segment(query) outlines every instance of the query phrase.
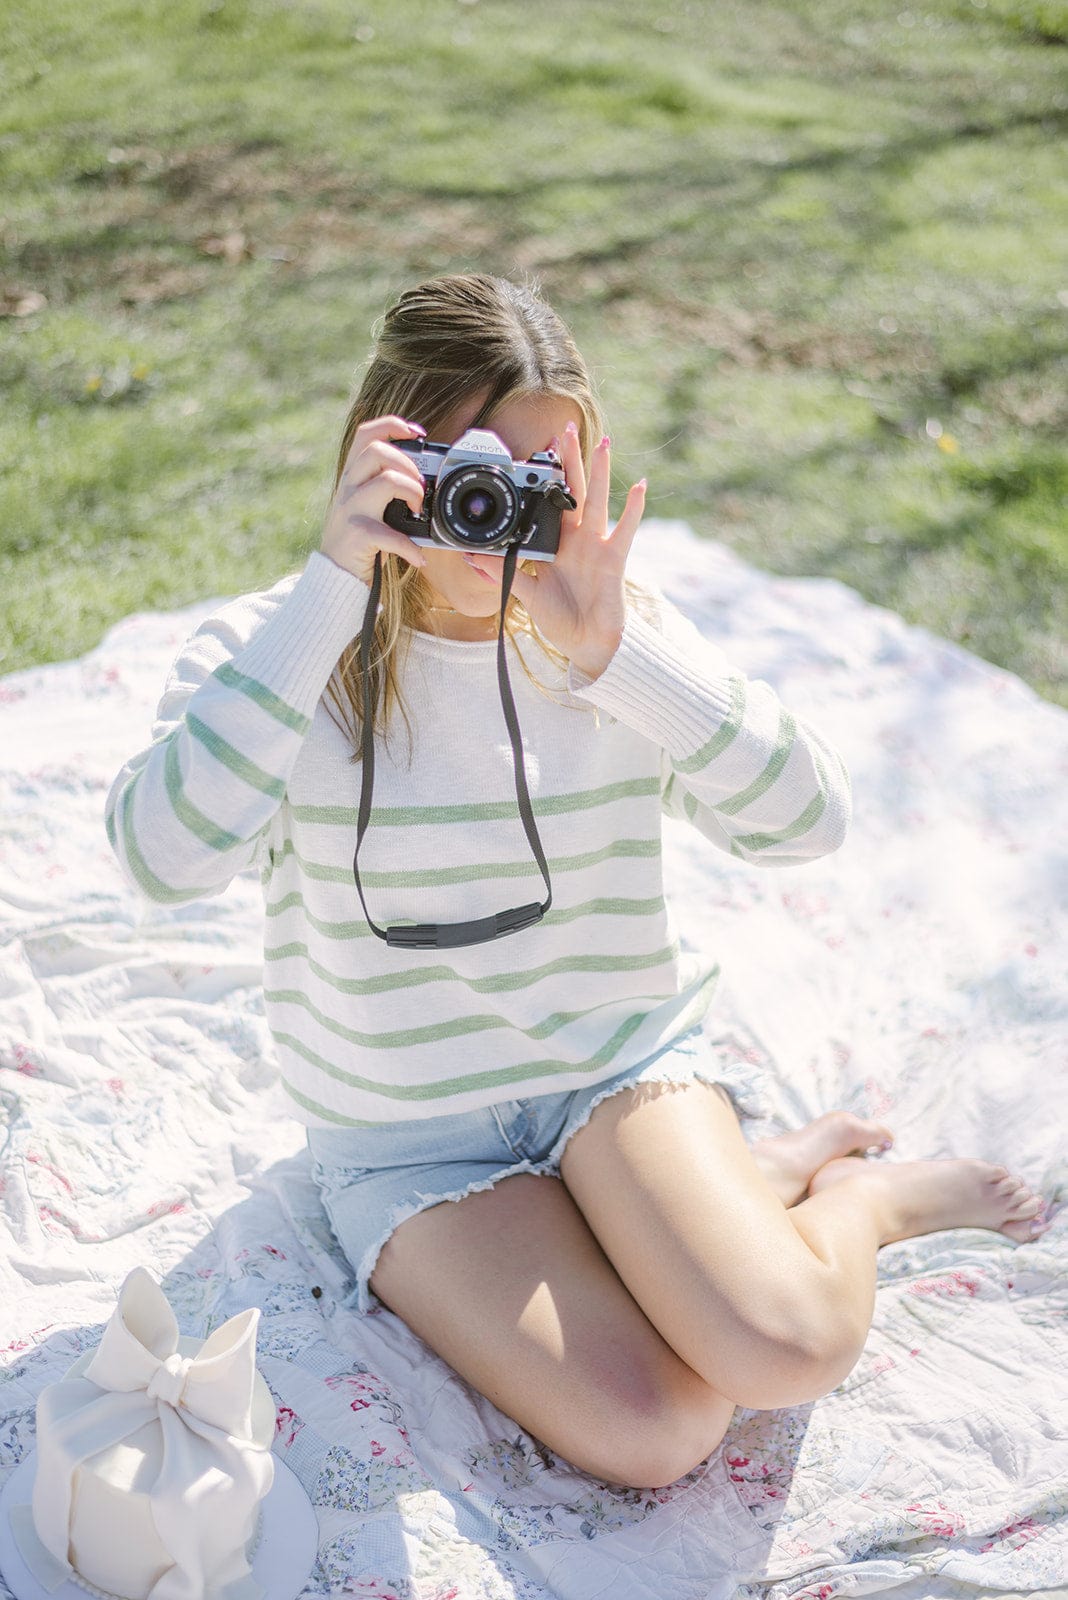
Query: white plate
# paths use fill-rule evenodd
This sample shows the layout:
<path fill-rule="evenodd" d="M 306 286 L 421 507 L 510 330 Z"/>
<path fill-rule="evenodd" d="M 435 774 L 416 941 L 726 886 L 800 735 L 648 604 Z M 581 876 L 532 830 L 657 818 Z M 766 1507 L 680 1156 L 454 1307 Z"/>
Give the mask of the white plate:
<path fill-rule="evenodd" d="M 315 1512 L 302 1485 L 285 1463 L 275 1454 L 273 1483 L 262 1504 L 262 1533 L 252 1561 L 252 1573 L 264 1592 L 264 1600 L 292 1600 L 301 1592 L 314 1565 L 318 1549 L 318 1525 Z M 70 1579 L 49 1593 L 29 1571 L 16 1545 L 10 1523 L 10 1507 L 31 1501 L 36 1453 L 32 1451 L 11 1474 L 0 1497 L 0 1572 L 17 1600 L 87 1600 L 87 1589 Z"/>

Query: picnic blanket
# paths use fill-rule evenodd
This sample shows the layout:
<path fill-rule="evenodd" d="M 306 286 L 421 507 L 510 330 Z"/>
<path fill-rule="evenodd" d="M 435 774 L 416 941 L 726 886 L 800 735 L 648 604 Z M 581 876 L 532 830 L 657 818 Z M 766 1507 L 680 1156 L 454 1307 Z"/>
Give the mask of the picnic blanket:
<path fill-rule="evenodd" d="M 317 1511 L 321 1547 L 305 1593 L 403 1600 L 819 1600 L 870 1594 L 917 1600 L 1066 1593 L 1068 1547 L 1068 1219 L 1066 995 L 1063 925 L 1068 716 L 1015 678 L 828 580 L 772 577 L 679 522 L 647 522 L 631 559 L 739 663 L 836 740 L 853 778 L 856 820 L 841 851 L 803 867 L 761 870 L 727 856 L 683 822 L 665 821 L 667 885 L 684 945 L 714 951 L 724 970 L 706 1037 L 749 1094 L 748 1140 L 794 1127 L 836 1106 L 886 1120 L 897 1139 L 888 1161 L 969 1154 L 1005 1164 L 1053 1202 L 1054 1225 L 1023 1247 L 994 1232 L 958 1228 L 883 1248 L 873 1326 L 863 1355 L 845 1381 L 817 1403 L 772 1411 L 738 1410 L 723 1443 L 699 1469 L 661 1490 L 621 1490 L 573 1469 L 462 1381 L 385 1307 L 363 1318 L 341 1304 L 352 1282 L 311 1181 L 304 1131 L 285 1115 L 263 1011 L 260 882 L 246 873 L 220 897 L 171 910 L 142 903 L 122 880 L 103 833 L 102 802 L 121 761 L 144 744 L 167 671 L 184 638 L 219 601 L 124 619 L 84 658 L 0 678 L 0 1486 L 33 1444 L 36 1395 L 99 1337 L 126 1272 L 141 1263 L 162 1282 L 184 1334 L 203 1336 L 244 1306 L 261 1308 L 258 1362 L 277 1402 L 276 1450 L 301 1480 Z"/>

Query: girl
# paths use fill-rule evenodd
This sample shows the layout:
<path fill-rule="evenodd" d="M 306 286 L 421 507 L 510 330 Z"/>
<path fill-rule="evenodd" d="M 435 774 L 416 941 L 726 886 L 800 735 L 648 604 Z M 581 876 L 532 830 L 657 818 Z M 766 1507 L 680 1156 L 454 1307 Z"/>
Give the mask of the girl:
<path fill-rule="evenodd" d="M 662 1487 L 706 1459 L 738 1406 L 771 1408 L 811 1401 L 838 1385 L 859 1358 L 873 1316 L 877 1251 L 888 1242 L 956 1226 L 994 1229 L 1020 1242 L 1041 1231 L 1043 1202 L 1003 1167 L 972 1159 L 877 1163 L 864 1153 L 892 1142 L 884 1125 L 837 1110 L 789 1134 L 749 1144 L 701 1029 L 719 968 L 682 958 L 661 889 L 661 814 L 684 815 L 709 840 L 752 868 L 797 864 L 838 849 L 849 821 L 849 780 L 836 750 L 763 682 L 746 677 L 660 594 L 624 576 L 644 507 L 645 479 L 631 487 L 614 529 L 609 522 L 610 445 L 585 366 L 564 324 L 531 288 L 487 275 L 434 278 L 402 294 L 388 314 L 345 426 L 321 543 L 299 574 L 227 604 L 193 633 L 171 672 L 150 746 L 123 767 L 106 801 L 108 837 L 130 881 L 157 903 L 175 905 L 220 892 L 241 869 L 260 866 L 266 899 L 265 998 L 288 1104 L 303 1124 L 332 1227 L 357 1276 L 352 1301 L 365 1313 L 381 1301 L 495 1405 L 573 1464 L 618 1485 Z M 470 426 L 493 429 L 518 463 L 553 449 L 576 505 L 563 513 L 556 559 L 521 561 L 502 595 L 504 556 L 417 544 L 383 516 L 393 500 L 421 513 L 425 483 L 403 441 L 455 442 Z M 483 920 L 529 897 L 542 878 L 552 886 L 537 918 L 506 936 L 430 949 L 393 944 L 382 928 Z M 510 664 L 522 744 L 515 762 L 497 660 Z M 373 773 L 373 801 L 354 873 L 361 792 Z M 517 803 L 525 781 L 536 833 Z"/>

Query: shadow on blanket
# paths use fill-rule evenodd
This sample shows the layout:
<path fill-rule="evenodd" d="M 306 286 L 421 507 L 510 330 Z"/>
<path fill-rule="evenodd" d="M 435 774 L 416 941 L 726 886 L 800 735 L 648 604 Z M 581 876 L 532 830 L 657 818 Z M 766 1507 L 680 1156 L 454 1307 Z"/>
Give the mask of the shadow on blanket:
<path fill-rule="evenodd" d="M 584 1600 L 603 1592 L 618 1600 L 796 1600 L 890 1592 L 901 1600 L 1060 1593 L 1068 1561 L 1068 1231 L 1063 1213 L 1037 1245 L 963 1228 L 883 1249 L 875 1316 L 865 1353 L 845 1383 L 813 1406 L 737 1414 L 723 1444 L 701 1468 L 662 1490 L 619 1491 L 569 1467 L 464 1383 L 384 1307 L 363 1318 L 343 1306 L 350 1280 L 311 1181 L 303 1131 L 280 1113 L 260 985 L 261 916 L 258 881 L 239 878 L 223 896 L 174 910 L 143 907 L 121 882 L 102 833 L 101 808 L 109 780 L 148 726 L 168 665 L 208 604 L 176 615 L 127 618 L 86 659 L 0 679 L 3 821 L 0 839 L 0 1102 L 6 1134 L 0 1167 L 0 1484 L 32 1445 L 35 1396 L 99 1335 L 126 1271 L 139 1262 L 160 1278 L 184 1333 L 202 1336 L 245 1305 L 262 1309 L 258 1361 L 279 1405 L 276 1447 L 303 1482 L 320 1516 L 320 1559 L 306 1592 L 417 1600 Z M 853 774 L 857 820 L 841 853 L 803 868 L 758 872 L 726 857 L 682 823 L 665 823 L 667 885 L 684 943 L 727 954 L 708 1041 L 756 1093 L 746 1138 L 794 1126 L 836 1105 L 888 1120 L 897 1138 L 894 1159 L 967 1154 L 1005 1162 L 1055 1202 L 1065 1190 L 1063 860 L 1050 839 L 1062 792 L 1068 718 L 1013 678 L 865 603 L 835 582 L 772 579 L 676 524 L 654 524 L 657 582 L 753 676 L 764 677 L 836 740 Z"/>

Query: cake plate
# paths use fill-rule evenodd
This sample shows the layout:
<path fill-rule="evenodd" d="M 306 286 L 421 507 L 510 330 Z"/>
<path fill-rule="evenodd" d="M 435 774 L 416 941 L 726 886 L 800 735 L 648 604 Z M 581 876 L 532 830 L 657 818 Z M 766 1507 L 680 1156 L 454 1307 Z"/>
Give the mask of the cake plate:
<path fill-rule="evenodd" d="M 295 1600 L 303 1589 L 315 1563 L 318 1549 L 318 1522 L 310 1501 L 298 1478 L 278 1456 L 274 1454 L 274 1480 L 261 1505 L 261 1535 L 251 1563 L 252 1575 L 262 1588 L 264 1600 Z M 32 1450 L 10 1476 L 0 1497 L 0 1573 L 17 1600 L 88 1600 L 89 1591 L 71 1578 L 49 1592 L 28 1570 L 15 1541 L 9 1518 L 13 1505 L 31 1502 L 36 1452 Z"/>

